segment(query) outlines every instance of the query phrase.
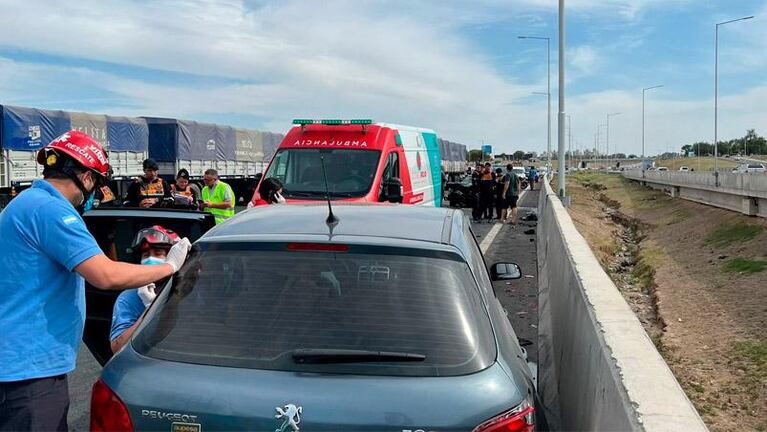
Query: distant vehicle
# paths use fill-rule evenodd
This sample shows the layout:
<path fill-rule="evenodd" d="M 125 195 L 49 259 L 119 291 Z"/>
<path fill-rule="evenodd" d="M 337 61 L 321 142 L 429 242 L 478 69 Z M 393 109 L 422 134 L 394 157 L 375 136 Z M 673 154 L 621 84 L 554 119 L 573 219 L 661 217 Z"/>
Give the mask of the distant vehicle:
<path fill-rule="evenodd" d="M 326 181 L 330 198 L 334 200 L 356 202 L 398 202 L 417 205 L 441 206 L 442 195 L 441 165 L 443 157 L 466 157 L 461 150 L 450 156 L 442 154 L 440 142 L 435 132 L 429 129 L 373 122 L 368 119 L 342 120 L 320 120 L 296 119 L 292 128 L 288 132 L 270 163 L 263 178 L 277 177 L 284 185 L 283 195 L 289 205 L 326 199 Z M 255 206 L 259 196 L 257 187 L 250 203 Z"/>
<path fill-rule="evenodd" d="M 468 219 L 461 210 L 428 207 L 337 205 L 333 210 L 340 222 L 329 229 L 323 205 L 271 206 L 246 211 L 209 231 L 195 243 L 191 255 L 178 274 L 162 288 L 130 342 L 107 363 L 92 391 L 91 431 L 208 430 L 295 431 L 304 431 L 529 431 L 546 428 L 526 356 L 490 281 L 516 280 L 523 275 L 515 263 L 495 263 L 488 272 Z"/>
<path fill-rule="evenodd" d="M 760 163 L 749 163 L 743 166 L 746 173 L 763 173 L 767 172 L 767 169 L 764 164 Z"/>
<path fill-rule="evenodd" d="M 459 181 L 446 183 L 445 190 L 446 198 L 450 207 L 461 208 L 472 208 L 476 202 L 476 196 L 472 192 L 472 180 L 471 176 L 466 176 Z"/>
<path fill-rule="evenodd" d="M 658 171 L 668 171 L 670 170 L 666 167 L 659 167 L 655 170 Z"/>
<path fill-rule="evenodd" d="M 678 170 L 678 171 L 683 172 L 689 172 L 690 170 L 691 169 L 687 166 L 681 166 Z"/>

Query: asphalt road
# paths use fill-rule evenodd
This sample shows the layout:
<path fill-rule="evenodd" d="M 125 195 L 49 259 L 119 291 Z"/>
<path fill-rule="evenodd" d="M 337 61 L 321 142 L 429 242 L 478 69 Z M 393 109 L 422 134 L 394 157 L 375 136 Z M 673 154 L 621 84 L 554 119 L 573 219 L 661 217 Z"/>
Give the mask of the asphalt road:
<path fill-rule="evenodd" d="M 494 282 L 494 289 L 505 309 L 518 337 L 532 341 L 533 345 L 526 347 L 529 362 L 536 363 L 538 354 L 537 341 L 538 311 L 537 306 L 537 265 L 535 235 L 525 234 L 525 230 L 538 228 L 522 221 L 516 230 L 507 225 L 501 226 L 485 253 L 485 260 L 488 266 L 498 262 L 513 262 L 519 264 L 523 275 L 521 279 L 509 282 L 502 281 Z M 69 425 L 71 431 L 89 431 L 89 413 L 91 389 L 93 384 L 98 378 L 101 368 L 83 343 L 80 348 L 76 370 L 69 375 L 69 390 L 70 396 Z M 527 191 L 520 202 L 520 217 L 536 210 L 538 198 L 538 190 L 531 192 Z M 471 225 L 480 244 L 496 225 L 495 223 L 479 223 Z"/>

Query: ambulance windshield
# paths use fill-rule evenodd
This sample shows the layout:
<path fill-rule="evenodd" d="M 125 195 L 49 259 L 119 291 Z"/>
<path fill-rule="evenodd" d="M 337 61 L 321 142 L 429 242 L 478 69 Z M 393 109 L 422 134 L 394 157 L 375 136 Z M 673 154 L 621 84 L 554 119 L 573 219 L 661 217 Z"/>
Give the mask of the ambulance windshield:
<path fill-rule="evenodd" d="M 278 152 L 264 177 L 275 177 L 281 180 L 284 186 L 283 195 L 288 198 L 301 199 L 322 199 L 325 195 L 325 187 L 320 157 L 324 156 L 328 187 L 331 198 L 353 198 L 366 196 L 372 185 L 380 156 L 380 151 L 370 150 L 326 149 L 283 149 Z"/>

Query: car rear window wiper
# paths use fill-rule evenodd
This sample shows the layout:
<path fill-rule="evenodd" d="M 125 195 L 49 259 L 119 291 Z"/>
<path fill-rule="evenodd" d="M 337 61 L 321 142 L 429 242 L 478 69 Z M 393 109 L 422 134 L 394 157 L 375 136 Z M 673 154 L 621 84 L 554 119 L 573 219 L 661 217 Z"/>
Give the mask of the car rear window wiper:
<path fill-rule="evenodd" d="M 288 197 L 324 197 L 324 192 L 306 191 L 286 191 L 285 194 Z"/>
<path fill-rule="evenodd" d="M 292 352 L 293 361 L 297 363 L 315 364 L 377 362 L 420 362 L 426 359 L 425 355 L 415 353 L 393 352 L 366 350 L 326 349 L 297 349 Z"/>

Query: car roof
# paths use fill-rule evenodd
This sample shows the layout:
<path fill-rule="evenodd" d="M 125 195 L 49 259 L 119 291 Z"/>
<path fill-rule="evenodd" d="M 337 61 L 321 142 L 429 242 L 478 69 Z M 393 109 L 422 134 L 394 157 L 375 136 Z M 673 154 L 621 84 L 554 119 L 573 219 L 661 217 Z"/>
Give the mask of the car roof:
<path fill-rule="evenodd" d="M 451 233 L 455 235 L 453 224 L 463 219 L 463 212 L 452 209 L 421 206 L 374 204 L 349 204 L 333 203 L 333 213 L 340 221 L 332 230 L 332 237 L 377 237 L 381 239 L 392 239 L 392 244 L 399 243 L 396 239 L 412 241 L 435 243 L 450 243 Z M 226 222 L 215 227 L 203 236 L 203 241 L 229 240 L 235 238 L 258 240 L 283 239 L 287 236 L 329 236 L 331 232 L 326 222 L 328 211 L 326 201 L 311 204 L 271 205 L 259 206 L 242 212 Z"/>

